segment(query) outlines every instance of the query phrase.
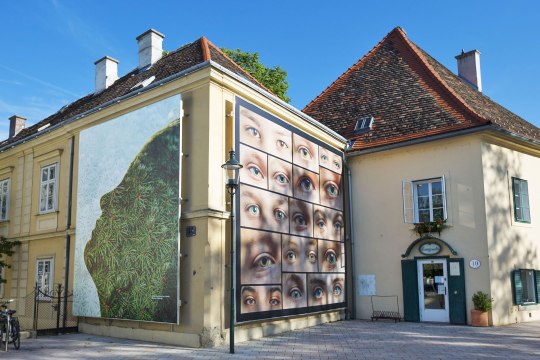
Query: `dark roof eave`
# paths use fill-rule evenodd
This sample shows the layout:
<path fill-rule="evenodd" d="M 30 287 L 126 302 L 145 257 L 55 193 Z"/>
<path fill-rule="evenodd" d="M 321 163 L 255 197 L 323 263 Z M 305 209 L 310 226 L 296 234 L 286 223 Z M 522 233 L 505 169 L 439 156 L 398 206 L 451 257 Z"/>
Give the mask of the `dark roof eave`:
<path fill-rule="evenodd" d="M 99 105 L 91 109 L 61 121 L 54 125 L 50 126 L 42 131 L 37 132 L 13 142 L 0 147 L 0 152 L 3 152 L 20 144 L 21 144 L 48 133 L 79 119 L 85 117 L 103 109 L 153 89 L 173 81 L 177 79 L 188 75 L 203 68 L 210 66 L 210 61 L 206 61 L 196 65 L 151 84 L 141 89 L 137 89 L 127 94 L 121 96 Z"/>
<path fill-rule="evenodd" d="M 488 124 L 471 128 L 455 131 L 437 135 L 420 138 L 392 144 L 384 145 L 372 148 L 351 151 L 346 153 L 346 157 L 348 158 L 356 156 L 369 154 L 414 145 L 450 138 L 458 136 L 467 135 L 477 133 L 484 131 L 491 131 L 503 136 L 526 143 L 530 146 L 536 147 L 540 152 L 540 142 L 508 131 L 492 124 Z"/>

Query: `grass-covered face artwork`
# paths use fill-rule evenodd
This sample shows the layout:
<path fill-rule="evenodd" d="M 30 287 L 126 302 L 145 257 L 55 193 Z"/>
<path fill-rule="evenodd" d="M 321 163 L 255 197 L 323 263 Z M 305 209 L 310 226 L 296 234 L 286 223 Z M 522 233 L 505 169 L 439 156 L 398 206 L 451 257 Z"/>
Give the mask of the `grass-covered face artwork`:
<path fill-rule="evenodd" d="M 134 159 L 119 185 L 100 199 L 102 214 L 96 222 L 91 238 L 84 251 L 84 260 L 97 289 L 102 317 L 164 322 L 177 322 L 177 285 L 178 271 L 177 267 L 179 176 L 179 121 L 175 121 L 152 137 Z"/>

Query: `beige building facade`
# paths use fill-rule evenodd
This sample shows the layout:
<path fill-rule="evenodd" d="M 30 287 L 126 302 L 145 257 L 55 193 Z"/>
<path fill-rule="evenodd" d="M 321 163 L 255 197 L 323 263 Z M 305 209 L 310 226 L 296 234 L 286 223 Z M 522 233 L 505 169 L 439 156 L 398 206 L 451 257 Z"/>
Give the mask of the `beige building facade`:
<path fill-rule="evenodd" d="M 44 317 L 55 318 L 58 314 L 50 309 L 51 299 L 43 294 L 56 296 L 55 289 L 61 284 L 62 297 L 69 297 L 65 318 L 75 322 L 81 332 L 197 347 L 215 346 L 228 341 L 230 325 L 230 201 L 225 185 L 225 174 L 221 166 L 227 160 L 230 149 L 240 150 L 237 105 L 239 101 L 287 129 L 290 137 L 309 139 L 322 153 L 328 150 L 341 160 L 346 140 L 277 98 L 225 56 L 218 48 L 202 38 L 161 58 L 163 36 L 153 29 L 138 37 L 140 66 L 131 73 L 112 82 L 98 77 L 116 78 L 116 60 L 106 57 L 96 63 L 96 92 L 73 103 L 36 125 L 23 129 L 0 144 L 0 180 L 5 181 L 7 216 L 0 224 L 0 233 L 7 238 L 20 241 L 5 277 L 3 297 L 16 299 L 15 306 L 23 329 L 35 329 Z M 151 243 L 148 249 L 125 245 L 107 250 L 107 244 L 118 242 L 124 230 L 119 203 L 114 202 L 114 194 L 128 194 L 137 169 L 158 165 L 161 156 L 148 160 L 152 147 L 163 135 L 166 130 L 156 132 L 148 138 L 125 174 L 97 200 L 92 189 L 113 175 L 102 168 L 115 168 L 114 156 L 124 157 L 122 148 L 107 140 L 109 126 L 119 126 L 118 144 L 124 132 L 135 138 L 149 110 L 160 108 L 160 116 L 176 122 L 179 136 L 172 151 L 178 169 L 177 189 L 172 189 L 178 206 L 178 216 L 165 225 L 177 233 L 171 240 L 173 256 L 168 269 L 161 276 L 162 285 L 148 301 L 152 305 L 168 299 L 172 305 L 167 316 L 145 305 L 128 314 L 130 298 L 119 296 L 147 287 L 150 293 L 150 284 L 140 284 L 144 270 L 141 263 L 158 268 L 154 255 L 162 238 L 149 236 Z M 236 340 L 241 341 L 343 318 L 345 313 L 344 295 L 332 305 L 295 305 L 288 311 L 285 305 L 285 273 L 276 285 L 280 297 L 270 303 L 280 310 L 242 319 L 236 326 Z M 263 268 L 280 265 L 286 255 L 280 251 L 273 260 L 258 260 Z M 87 207 L 90 202 L 98 205 L 97 220 L 88 226 Z M 122 263 L 114 264 L 134 257 L 143 259 L 124 275 Z M 136 195 L 123 208 L 134 207 L 144 195 L 144 184 L 138 185 Z M 80 287 L 81 281 L 88 281 L 81 268 L 88 268 L 96 290 Z M 114 234 L 95 240 L 109 229 L 105 223 L 122 224 Z M 236 312 L 241 313 L 240 303 L 252 304 L 254 300 L 242 298 L 236 288 Z M 236 239 L 237 265 L 240 258 L 240 223 L 236 223 Z M 302 270 L 291 275 L 305 279 L 315 276 Z M 26 304 L 34 299 L 41 310 L 36 320 L 35 308 Z M 83 222 L 89 242 L 81 245 Z M 133 228 L 147 224 L 143 218 L 134 220 Z M 255 284 L 255 290 L 270 287 L 263 282 Z M 91 167 L 94 160 L 112 165 Z M 158 230 L 140 230 L 136 233 L 152 234 Z M 162 172 L 155 170 L 155 179 L 163 179 Z M 286 197 L 286 210 L 295 197 Z M 112 291 L 107 282 L 116 278 Z M 115 312 L 104 313 L 120 303 Z M 95 151 L 88 144 L 100 144 Z M 307 283 L 301 295 L 307 297 Z M 330 278 L 336 274 L 327 273 L 323 278 Z M 97 151 L 107 155 L 99 159 Z M 42 295 L 35 295 L 36 285 Z M 149 320 L 145 316 L 154 311 Z"/>

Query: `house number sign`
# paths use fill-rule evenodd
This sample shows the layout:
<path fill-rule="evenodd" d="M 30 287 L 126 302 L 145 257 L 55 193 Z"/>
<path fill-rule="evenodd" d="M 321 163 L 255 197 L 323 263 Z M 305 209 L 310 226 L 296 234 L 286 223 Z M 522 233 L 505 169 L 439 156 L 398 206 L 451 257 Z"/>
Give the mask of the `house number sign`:
<path fill-rule="evenodd" d="M 435 243 L 428 242 L 421 245 L 419 249 L 420 252 L 425 255 L 433 255 L 438 254 L 441 250 L 441 246 Z"/>
<path fill-rule="evenodd" d="M 472 259 L 469 264 L 472 269 L 478 269 L 481 265 L 481 264 L 480 260 L 476 259 Z"/>

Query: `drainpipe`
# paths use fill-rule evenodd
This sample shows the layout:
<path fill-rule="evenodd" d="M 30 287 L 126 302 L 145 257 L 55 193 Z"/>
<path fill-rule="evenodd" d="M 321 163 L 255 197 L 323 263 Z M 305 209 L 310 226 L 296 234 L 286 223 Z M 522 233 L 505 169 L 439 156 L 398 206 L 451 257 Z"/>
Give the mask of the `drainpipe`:
<path fill-rule="evenodd" d="M 351 173 L 349 165 L 345 156 L 344 155 L 343 160 L 347 170 L 347 186 L 348 190 L 349 220 L 349 226 L 350 254 L 351 252 L 350 259 L 351 276 L 352 280 L 351 283 L 352 303 L 350 307 L 350 319 L 356 319 L 356 303 L 355 280 L 356 282 L 355 273 L 356 275 L 355 266 L 355 262 L 354 258 L 355 250 L 354 240 L 353 221 L 352 189 L 351 182 Z M 350 147 L 350 144 L 347 146 Z"/>
<path fill-rule="evenodd" d="M 67 314 L 67 305 L 68 295 L 69 277 L 70 257 L 71 237 L 69 233 L 71 228 L 72 216 L 72 203 L 73 181 L 73 174 L 74 152 L 74 135 L 70 140 L 70 167 L 69 178 L 67 215 L 66 236 L 66 242 L 65 265 L 65 271 L 64 298 L 63 311 L 64 315 L 63 320 L 63 327 L 66 328 Z"/>

